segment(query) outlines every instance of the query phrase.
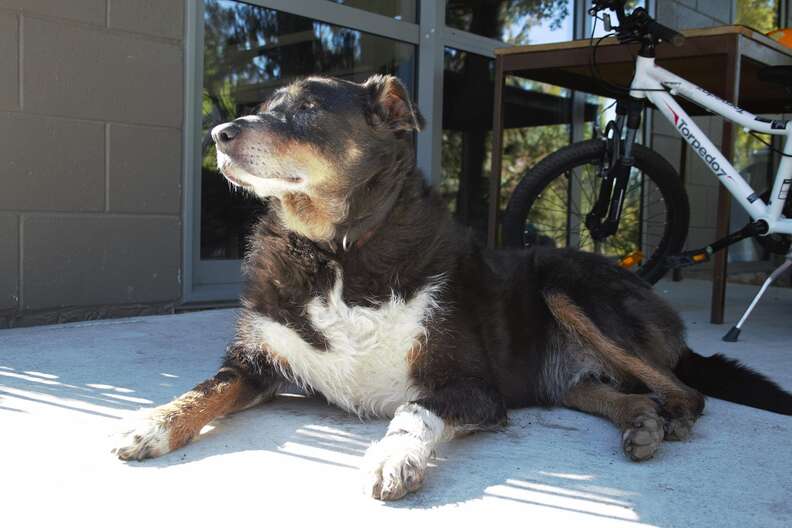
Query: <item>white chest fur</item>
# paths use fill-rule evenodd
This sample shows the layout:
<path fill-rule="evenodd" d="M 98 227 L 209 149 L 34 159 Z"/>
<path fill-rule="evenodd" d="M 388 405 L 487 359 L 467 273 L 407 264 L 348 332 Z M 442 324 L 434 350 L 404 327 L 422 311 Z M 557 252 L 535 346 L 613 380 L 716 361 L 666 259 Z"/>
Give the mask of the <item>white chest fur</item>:
<path fill-rule="evenodd" d="M 408 301 L 395 295 L 387 302 L 375 307 L 348 306 L 342 299 L 342 278 L 340 273 L 333 288 L 327 298 L 315 298 L 307 305 L 307 314 L 312 324 L 325 338 L 328 344 L 328 350 L 319 350 L 304 341 L 296 331 L 261 315 L 246 313 L 245 322 L 247 337 L 253 337 L 288 365 L 288 371 L 297 383 L 307 386 L 321 393 L 331 402 L 359 415 L 391 416 L 399 405 L 420 397 L 420 390 L 414 385 L 410 372 L 410 356 L 423 341 L 426 323 L 437 309 L 435 298 L 442 284 L 439 280 L 423 288 Z"/>

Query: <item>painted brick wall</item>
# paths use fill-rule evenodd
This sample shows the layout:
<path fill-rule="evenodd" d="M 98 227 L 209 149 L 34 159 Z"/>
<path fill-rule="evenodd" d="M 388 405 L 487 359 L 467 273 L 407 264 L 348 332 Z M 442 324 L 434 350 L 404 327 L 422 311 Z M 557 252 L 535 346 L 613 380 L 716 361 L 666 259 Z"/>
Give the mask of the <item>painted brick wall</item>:
<path fill-rule="evenodd" d="M 183 120 L 184 0 L 0 0 L 0 235 L 0 327 L 106 316 L 166 310 L 180 297 L 182 124 Z"/>

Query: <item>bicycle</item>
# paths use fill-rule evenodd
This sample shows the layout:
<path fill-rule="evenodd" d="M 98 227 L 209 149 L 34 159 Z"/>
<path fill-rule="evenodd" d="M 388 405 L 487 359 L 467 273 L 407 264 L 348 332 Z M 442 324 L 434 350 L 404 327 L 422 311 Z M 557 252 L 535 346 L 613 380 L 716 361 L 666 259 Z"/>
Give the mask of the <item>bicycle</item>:
<path fill-rule="evenodd" d="M 503 216 L 502 233 L 504 246 L 528 246 L 543 238 L 557 239 L 564 235 L 568 246 L 617 256 L 623 267 L 636 267 L 636 272 L 649 283 L 657 282 L 668 270 L 708 261 L 713 253 L 747 237 L 755 237 L 773 252 L 786 255 L 786 260 L 768 279 L 739 323 L 723 339 L 735 342 L 745 320 L 770 283 L 792 265 L 789 236 L 792 232 L 792 201 L 787 200 L 792 180 L 792 126 L 788 121 L 767 119 L 752 114 L 657 65 L 655 61 L 655 47 L 663 42 L 679 46 L 684 45 L 684 36 L 652 19 L 644 8 L 636 8 L 630 15 L 625 14 L 624 0 L 595 0 L 589 13 L 596 17 L 604 10 L 615 11 L 619 25 L 611 28 L 609 15 L 604 15 L 606 30 L 613 29 L 620 44 L 640 43 L 634 75 L 626 96 L 617 100 L 616 118 L 608 124 L 602 137 L 572 144 L 549 155 L 528 171 L 516 187 Z M 689 205 L 686 191 L 676 170 L 656 152 L 636 142 L 642 114 L 647 102 L 652 104 L 705 163 L 752 219 L 745 227 L 701 249 L 683 252 L 689 221 Z M 675 100 L 678 95 L 741 126 L 759 133 L 786 136 L 781 159 L 771 192 L 759 195 L 743 178 Z M 767 79 L 792 85 L 792 73 L 768 70 Z M 592 64 L 596 73 L 596 44 Z"/>

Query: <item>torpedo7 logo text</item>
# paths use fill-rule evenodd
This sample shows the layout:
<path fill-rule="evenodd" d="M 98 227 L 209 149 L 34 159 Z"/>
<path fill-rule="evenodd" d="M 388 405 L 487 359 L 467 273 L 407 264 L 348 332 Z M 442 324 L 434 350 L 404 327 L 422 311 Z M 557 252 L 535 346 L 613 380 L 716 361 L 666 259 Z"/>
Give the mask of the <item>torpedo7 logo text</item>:
<path fill-rule="evenodd" d="M 669 106 L 669 109 L 673 116 L 675 126 L 684 139 L 688 142 L 693 150 L 700 156 L 716 175 L 718 178 L 725 177 L 730 178 L 730 177 L 715 158 L 715 155 L 707 151 L 706 147 L 694 136 L 687 123 L 683 118 L 681 119 L 677 113 Z"/>

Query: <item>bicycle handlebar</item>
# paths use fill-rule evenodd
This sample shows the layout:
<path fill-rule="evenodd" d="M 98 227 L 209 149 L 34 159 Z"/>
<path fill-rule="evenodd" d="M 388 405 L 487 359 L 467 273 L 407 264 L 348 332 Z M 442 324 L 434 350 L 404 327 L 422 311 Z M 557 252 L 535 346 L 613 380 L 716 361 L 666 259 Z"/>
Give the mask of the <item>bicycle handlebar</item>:
<path fill-rule="evenodd" d="M 593 4 L 591 13 L 607 9 L 613 10 L 616 14 L 620 25 L 626 17 L 624 9 L 625 0 L 593 0 Z"/>
<path fill-rule="evenodd" d="M 655 43 L 660 41 L 667 42 L 676 47 L 682 46 L 685 41 L 685 36 L 670 28 L 659 23 L 649 16 L 644 8 L 638 7 L 628 16 L 624 9 L 625 0 L 594 0 L 590 12 L 593 16 L 600 11 L 608 9 L 615 12 L 619 23 L 617 30 L 617 35 L 621 42 L 635 41 L 637 37 L 644 38 L 650 35 Z"/>

